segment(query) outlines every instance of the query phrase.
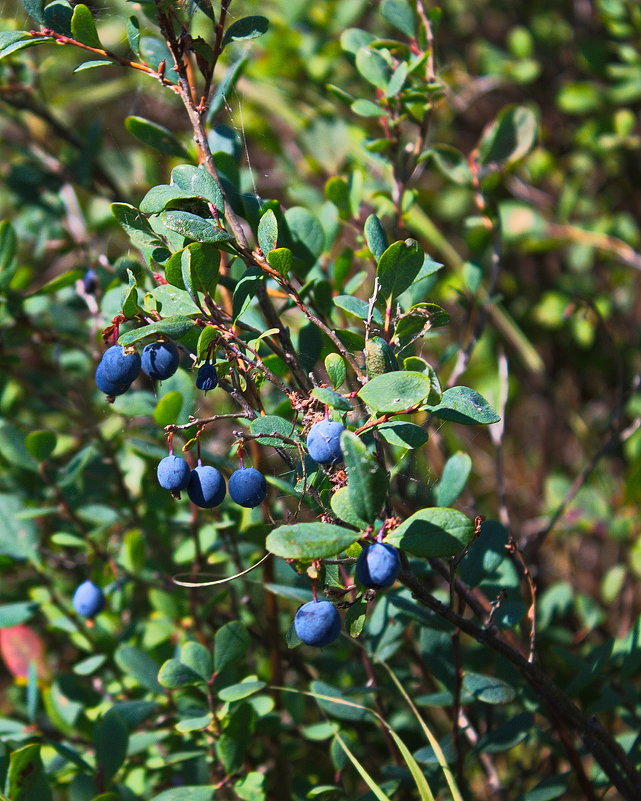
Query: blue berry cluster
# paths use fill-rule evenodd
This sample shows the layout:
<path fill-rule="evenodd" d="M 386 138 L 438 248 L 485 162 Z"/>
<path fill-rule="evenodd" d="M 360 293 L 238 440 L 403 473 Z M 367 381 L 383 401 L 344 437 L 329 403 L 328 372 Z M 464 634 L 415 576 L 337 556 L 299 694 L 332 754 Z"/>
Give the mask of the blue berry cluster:
<path fill-rule="evenodd" d="M 96 369 L 95 378 L 97 387 L 109 397 L 113 397 L 124 394 L 138 376 L 141 370 L 152 378 L 158 380 L 165 380 L 173 375 L 179 367 L 180 355 L 174 342 L 162 340 L 146 345 L 140 355 L 134 350 L 129 352 L 120 345 L 113 345 L 105 351 Z"/>
<path fill-rule="evenodd" d="M 157 476 L 160 486 L 174 494 L 185 489 L 191 501 L 201 508 L 212 508 L 221 504 L 228 488 L 230 497 L 241 506 L 252 508 L 259 506 L 267 495 L 267 483 L 262 473 L 254 468 L 242 467 L 231 474 L 227 489 L 224 477 L 220 471 L 211 466 L 199 465 L 192 470 L 183 458 L 173 455 L 169 455 L 160 461 L 157 467 Z"/>
<path fill-rule="evenodd" d="M 298 609 L 294 619 L 294 630 L 301 641 L 308 645 L 321 647 L 331 644 L 339 637 L 341 625 L 340 616 L 336 607 L 331 602 L 314 600 L 305 604 Z M 366 588 L 379 590 L 390 587 L 397 578 L 400 568 L 399 550 L 383 542 L 376 542 L 363 549 L 357 561 L 355 574 L 358 582 Z"/>

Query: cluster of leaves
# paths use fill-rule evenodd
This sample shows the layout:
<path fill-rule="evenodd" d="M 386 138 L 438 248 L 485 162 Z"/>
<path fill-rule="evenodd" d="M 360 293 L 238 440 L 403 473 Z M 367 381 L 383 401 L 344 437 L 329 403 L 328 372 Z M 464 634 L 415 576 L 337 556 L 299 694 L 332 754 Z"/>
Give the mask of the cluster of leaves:
<path fill-rule="evenodd" d="M 241 2 L 117 2 L 103 20 L 82 3 L 26 1 L 0 33 L 0 70 L 5 184 L 0 231 L 0 456 L 6 468 L 0 480 L 1 655 L 11 675 L 0 725 L 0 786 L 11 801 L 92 801 L 345 798 L 499 797 L 503 786 L 522 801 L 595 795 L 613 786 L 627 799 L 638 793 L 638 608 L 630 597 L 621 625 L 608 625 L 605 608 L 633 585 L 620 551 L 632 540 L 640 454 L 634 424 L 621 432 L 630 363 L 622 353 L 611 408 L 591 413 L 610 437 L 579 478 L 585 481 L 609 445 L 626 440 L 627 473 L 577 497 L 583 546 L 600 542 L 610 493 L 621 500 L 598 590 L 553 568 L 553 531 L 576 492 L 556 455 L 532 457 L 532 411 L 509 438 L 502 417 L 509 387 L 514 419 L 544 378 L 554 333 L 569 323 L 576 348 L 594 341 L 618 310 L 630 321 L 635 294 L 615 291 L 618 272 L 639 266 L 635 222 L 618 208 L 625 154 L 639 147 L 627 106 L 638 102 L 638 11 L 614 0 L 600 5 L 610 50 L 585 28 L 576 80 L 563 83 L 549 108 L 548 47 L 572 47 L 562 12 L 522 8 L 528 27 L 501 22 L 478 38 L 475 19 L 495 3 L 444 2 L 442 10 L 403 0 L 383 0 L 372 15 L 363 1 L 274 3 L 257 16 Z M 213 515 L 172 499 L 154 481 L 167 432 L 229 475 L 239 446 L 269 478 L 269 500 L 258 510 L 224 503 Z M 132 348 L 168 336 L 186 353 L 179 371 L 156 388 L 144 378 L 109 405 L 92 384 L 102 334 Z M 300 647 L 290 624 L 296 606 L 312 597 L 323 593 L 345 610 L 346 636 L 320 654 Z M 401 582 L 381 597 L 353 585 L 350 569 L 364 542 L 379 534 L 404 552 Z M 342 465 L 320 467 L 305 452 L 305 433 L 325 413 L 345 424 Z M 109 599 L 94 625 L 75 615 L 70 602 L 74 586 L 90 574 Z M 563 248 L 563 276 L 528 289 L 532 260 Z M 196 392 L 190 365 L 213 360 L 220 387 L 206 398 Z M 467 109 L 498 89 L 497 102 L 471 124 Z M 550 124 L 556 113 L 588 116 L 570 132 Z M 608 187 L 596 200 L 582 188 L 590 170 Z M 239 131 L 229 125 L 239 92 L 246 103 Z M 85 119 L 91 102 L 119 127 Z M 568 420 L 585 442 L 593 418 Z M 611 350 L 592 367 L 610 376 Z M 97 291 L 81 281 L 88 267 L 97 275 Z M 449 68 L 437 64 L 435 40 L 448 55 Z M 508 384 L 503 347 L 519 383 Z M 72 69 L 79 94 L 63 94 Z M 580 294 L 591 314 L 579 318 Z"/>

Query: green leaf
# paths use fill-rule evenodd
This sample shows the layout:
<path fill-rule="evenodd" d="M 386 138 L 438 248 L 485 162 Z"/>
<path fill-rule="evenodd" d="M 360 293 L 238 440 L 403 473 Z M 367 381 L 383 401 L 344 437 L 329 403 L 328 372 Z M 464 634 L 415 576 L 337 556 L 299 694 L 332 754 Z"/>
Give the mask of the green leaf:
<path fill-rule="evenodd" d="M 407 78 L 408 74 L 408 66 L 406 62 L 401 62 L 394 71 L 385 90 L 385 98 L 394 98 L 400 93 Z"/>
<path fill-rule="evenodd" d="M 375 259 L 377 263 L 388 247 L 388 242 L 387 235 L 380 219 L 374 214 L 370 214 L 365 222 L 364 231 L 368 247 Z"/>
<path fill-rule="evenodd" d="M 197 360 L 200 362 L 204 361 L 211 353 L 211 345 L 219 335 L 217 330 L 212 326 L 209 325 L 202 329 L 197 344 Z"/>
<path fill-rule="evenodd" d="M 296 524 L 279 526 L 268 535 L 266 542 L 267 549 L 275 555 L 283 558 L 304 559 L 317 559 L 328 558 L 342 552 L 350 545 L 358 539 L 359 533 L 350 531 L 342 527 L 324 523 L 298 523 Z"/>
<path fill-rule="evenodd" d="M 217 674 L 227 666 L 243 657 L 249 646 L 249 636 L 243 624 L 238 621 L 231 621 L 217 630 L 214 639 L 214 670 Z"/>
<path fill-rule="evenodd" d="M 378 51 L 368 47 L 362 47 L 357 51 L 355 60 L 356 68 L 365 80 L 377 88 L 384 90 L 388 83 L 390 76 L 390 68 L 386 60 Z"/>
<path fill-rule="evenodd" d="M 218 183 L 203 166 L 198 167 L 187 164 L 174 167 L 171 174 L 171 184 L 191 194 L 202 198 L 213 204 L 222 215 L 224 209 L 224 198 L 222 190 Z"/>
<path fill-rule="evenodd" d="M 354 101 L 350 106 L 350 108 L 354 114 L 364 117 L 379 117 L 384 116 L 384 111 L 379 105 L 369 100 L 360 98 Z"/>
<path fill-rule="evenodd" d="M 249 703 L 243 703 L 233 713 L 229 722 L 221 735 L 216 742 L 216 755 L 221 762 L 227 776 L 239 770 L 242 765 L 251 740 L 256 714 Z"/>
<path fill-rule="evenodd" d="M 471 470 L 471 458 L 465 453 L 461 452 L 457 452 L 448 459 L 444 467 L 442 475 L 434 490 L 434 497 L 437 505 L 448 507 L 459 497 L 464 488 Z"/>
<path fill-rule="evenodd" d="M 364 321 L 368 319 L 369 311 L 369 302 L 350 295 L 337 295 L 332 300 L 335 306 Z M 373 322 L 379 325 L 383 325 L 383 317 L 381 312 L 377 307 L 372 307 L 371 318 Z"/>
<path fill-rule="evenodd" d="M 1 38 L 0 40 L 0 60 L 16 52 L 41 44 L 53 41 L 50 37 L 32 37 L 25 33 L 18 38 L 14 38 L 13 41 L 9 42 L 9 37 L 5 38 L 5 43 L 3 46 Z M 13 35 L 21 32 L 5 32 Z"/>
<path fill-rule="evenodd" d="M 292 422 L 284 418 L 274 415 L 265 415 L 257 418 L 250 423 L 250 432 L 253 434 L 268 434 L 275 433 L 293 440 L 298 440 L 295 427 Z M 297 447 L 293 444 L 287 443 L 276 437 L 263 436 L 255 441 L 262 445 L 270 445 L 275 447 L 286 448 Z"/>
<path fill-rule="evenodd" d="M 162 689 L 157 679 L 157 675 L 159 670 L 158 664 L 144 651 L 134 646 L 120 645 L 115 652 L 115 661 L 124 674 L 131 677 L 141 685 L 152 692 L 157 693 Z"/>
<path fill-rule="evenodd" d="M 263 681 L 245 681 L 228 686 L 218 692 L 218 696 L 220 700 L 229 703 L 238 701 L 258 692 L 268 685 Z"/>
<path fill-rule="evenodd" d="M 165 61 L 165 69 L 164 76 L 167 81 L 174 84 L 178 83 L 179 78 L 173 65 L 174 61 L 171 53 L 165 41 L 152 36 L 141 36 L 139 40 L 139 54 L 141 59 L 157 70 L 160 66 L 161 62 Z"/>
<path fill-rule="evenodd" d="M 193 641 L 189 641 L 182 646 L 180 650 L 180 661 L 199 675 L 206 682 L 210 680 L 213 670 L 212 656 L 210 652 L 203 644 Z"/>
<path fill-rule="evenodd" d="M 334 492 L 330 499 L 330 503 L 332 510 L 337 517 L 350 525 L 362 530 L 367 527 L 368 521 L 363 518 L 360 513 L 360 505 L 354 499 L 347 486 L 340 488 Z"/>
<path fill-rule="evenodd" d="M 7 219 L 0 224 L 0 271 L 7 270 L 12 267 L 15 257 L 17 249 L 17 237 L 14 229 L 11 223 Z"/>
<path fill-rule="evenodd" d="M 201 731 L 207 729 L 210 725 L 213 717 L 211 713 L 207 713 L 201 716 L 181 719 L 175 726 L 176 730 L 181 733 L 188 733 L 194 731 Z"/>
<path fill-rule="evenodd" d="M 463 688 L 475 696 L 476 699 L 490 704 L 499 704 L 511 702 L 516 697 L 516 693 L 513 687 L 506 682 L 493 676 L 487 676 L 475 673 L 470 671 L 466 671 L 463 677 Z"/>
<path fill-rule="evenodd" d="M 158 681 L 164 688 L 173 689 L 195 685 L 204 683 L 202 677 L 194 670 L 177 659 L 173 658 L 163 663 L 158 674 Z"/>
<path fill-rule="evenodd" d="M 442 419 L 467 425 L 480 424 L 490 424 L 498 422 L 501 418 L 491 407 L 486 399 L 473 389 L 463 386 L 457 386 L 446 390 L 443 394 L 440 404 L 430 407 L 430 411 L 433 415 Z"/>
<path fill-rule="evenodd" d="M 46 5 L 44 9 L 44 26 L 66 36 L 71 35 L 71 22 L 73 10 L 68 0 L 54 0 Z"/>
<path fill-rule="evenodd" d="M 57 443 L 57 437 L 54 432 L 46 430 L 33 430 L 25 438 L 25 446 L 28 452 L 39 462 L 41 462 L 48 458 L 54 451 Z"/>
<path fill-rule="evenodd" d="M 124 121 L 126 129 L 142 143 L 151 147 L 164 155 L 183 157 L 187 155 L 184 148 L 171 131 L 159 124 L 138 116 L 127 116 Z"/>
<path fill-rule="evenodd" d="M 205 786 L 183 786 L 166 790 L 152 797 L 151 801 L 212 801 L 216 789 L 211 785 Z"/>
<path fill-rule="evenodd" d="M 410 38 L 413 38 L 416 34 L 414 10 L 406 0 L 383 0 L 380 10 L 382 15 L 387 22 Z"/>
<path fill-rule="evenodd" d="M 472 183 L 472 174 L 467 160 L 463 153 L 449 145 L 436 145 L 423 153 L 418 161 L 424 161 L 425 159 L 432 158 L 436 166 L 445 178 L 460 186 L 470 186 Z"/>
<path fill-rule="evenodd" d="M 420 426 L 410 422 L 398 421 L 391 421 L 380 425 L 376 428 L 384 440 L 390 444 L 395 446 L 407 448 L 416 448 L 422 446 L 428 439 L 428 433 Z"/>
<path fill-rule="evenodd" d="M 42 25 L 44 22 L 44 12 L 45 0 L 21 0 L 21 3 L 28 15 Z"/>
<path fill-rule="evenodd" d="M 161 334 L 173 339 L 179 339 L 194 327 L 194 321 L 188 317 L 177 315 L 155 323 L 135 329 L 124 334 L 118 340 L 119 344 L 126 346 L 148 338 L 156 338 Z"/>
<path fill-rule="evenodd" d="M 346 379 L 346 367 L 344 359 L 338 353 L 330 353 L 325 359 L 324 364 L 329 378 L 335 390 L 339 389 L 342 386 Z"/>
<path fill-rule="evenodd" d="M 156 232 L 152 228 L 145 216 L 136 208 L 130 204 L 122 203 L 112 203 L 110 207 L 113 215 L 121 226 L 126 232 L 134 245 L 141 247 L 163 247 L 164 243 Z"/>
<path fill-rule="evenodd" d="M 138 20 L 135 16 L 130 16 L 127 22 L 126 28 L 127 38 L 131 49 L 135 56 L 139 57 L 140 39 L 140 24 Z"/>
<path fill-rule="evenodd" d="M 454 556 L 464 549 L 472 540 L 474 533 L 474 526 L 472 521 L 460 511 L 444 507 L 432 507 L 420 510 L 408 518 L 396 529 L 387 536 L 385 541 L 416 556 L 425 558 Z"/>
<path fill-rule="evenodd" d="M 214 93 L 207 115 L 207 121 L 210 124 L 217 113 L 221 110 L 231 94 L 245 67 L 249 60 L 247 56 L 243 55 L 234 62 L 227 70 L 224 77 L 219 83 Z"/>
<path fill-rule="evenodd" d="M 166 185 L 163 184 L 152 187 L 143 198 L 140 204 L 140 211 L 146 214 L 158 214 L 164 210 L 169 204 L 176 200 L 185 199 L 190 199 L 198 196 L 194 193 L 180 189 L 176 186 Z"/>
<path fill-rule="evenodd" d="M 159 399 L 154 410 L 153 416 L 154 421 L 160 428 L 170 424 L 174 424 L 178 422 L 178 417 L 182 409 L 183 403 L 183 397 L 181 392 L 177 391 L 170 391 Z"/>
<path fill-rule="evenodd" d="M 267 253 L 266 258 L 268 264 L 276 270 L 282 277 L 287 277 L 293 266 L 293 255 L 290 249 L 284 247 L 282 248 L 278 248 Z"/>
<path fill-rule="evenodd" d="M 249 16 L 235 21 L 225 32 L 222 42 L 222 48 L 233 42 L 257 38 L 265 33 L 269 27 L 269 23 L 268 19 L 262 16 Z"/>
<path fill-rule="evenodd" d="M 272 209 L 268 209 L 261 218 L 258 227 L 257 235 L 259 247 L 265 255 L 277 248 L 278 234 L 278 225 L 275 213 Z"/>
<path fill-rule="evenodd" d="M 350 431 L 346 430 L 341 433 L 341 449 L 343 453 L 347 472 L 347 488 L 349 493 L 351 506 L 355 509 L 359 518 L 369 523 L 374 521 L 384 502 L 388 486 L 386 474 L 376 462 L 374 455 L 370 453 L 364 443 Z"/>
<path fill-rule="evenodd" d="M 312 395 L 324 404 L 333 408 L 343 411 L 352 411 L 352 406 L 349 400 L 341 395 L 328 388 L 317 387 L 312 390 Z"/>
<path fill-rule="evenodd" d="M 127 728 L 118 713 L 110 709 L 105 715 L 98 719 L 93 728 L 93 740 L 98 768 L 104 778 L 104 782 L 108 784 L 124 762 L 127 752 L 129 738 Z"/>
<path fill-rule="evenodd" d="M 0 605 L 0 629 L 9 628 L 19 625 L 26 622 L 33 617 L 39 608 L 40 604 L 29 601 L 27 602 L 18 602 Z"/>
<path fill-rule="evenodd" d="M 377 269 L 377 275 L 383 297 L 396 297 L 410 287 L 418 275 L 424 260 L 424 254 L 418 243 L 411 239 L 396 242 L 387 248 L 380 258 Z"/>
<path fill-rule="evenodd" d="M 428 397 L 432 387 L 432 382 L 430 376 L 423 373 L 411 371 L 397 371 L 383 374 L 372 379 L 365 384 L 357 394 L 372 410 L 394 413 L 401 412 L 422 402 Z"/>
<path fill-rule="evenodd" d="M 26 507 L 18 495 L 0 494 L 0 517 L 2 524 L 0 531 L 0 554 L 16 560 L 26 560 L 39 561 L 38 549 L 39 541 L 38 533 L 31 519 L 19 517 Z"/>
<path fill-rule="evenodd" d="M 502 724 L 482 735 L 475 747 L 475 751 L 492 754 L 503 753 L 517 746 L 528 737 L 534 726 L 534 716 L 528 712 L 523 712 L 511 718 Z"/>
<path fill-rule="evenodd" d="M 249 267 L 237 283 L 233 293 L 232 304 L 232 310 L 233 320 L 236 321 L 250 306 L 255 300 L 261 284 L 264 280 L 264 275 L 260 269 L 256 267 Z"/>
<path fill-rule="evenodd" d="M 512 164 L 526 156 L 535 145 L 537 134 L 537 120 L 533 111 L 525 106 L 509 106 L 501 110 L 496 120 L 483 137 L 479 145 L 480 164 L 500 169 Z"/>
<path fill-rule="evenodd" d="M 161 216 L 162 222 L 169 229 L 176 232 L 193 241 L 210 243 L 231 241 L 234 237 L 217 224 L 214 220 L 204 218 L 188 212 L 174 211 L 166 211 Z"/>
<path fill-rule="evenodd" d="M 79 4 L 75 6 L 71 20 L 71 33 L 74 38 L 84 44 L 96 48 L 102 48 L 102 44 L 100 41 L 93 16 L 89 8 L 83 4 Z"/>
<path fill-rule="evenodd" d="M 192 296 L 187 292 L 169 284 L 162 284 L 152 290 L 151 294 L 155 300 L 157 309 L 164 314 L 168 316 L 180 315 L 183 316 L 194 316 L 201 313 L 194 301 Z"/>
<path fill-rule="evenodd" d="M 84 275 L 84 270 L 80 269 L 74 269 L 61 274 L 47 282 L 31 295 L 34 296 L 52 294 L 62 289 L 72 285 Z"/>
<path fill-rule="evenodd" d="M 186 285 L 188 275 L 192 289 L 213 297 L 218 281 L 220 262 L 220 249 L 209 243 L 196 242 L 189 245 L 181 252 L 181 269 L 183 281 Z"/>
<path fill-rule="evenodd" d="M 8 774 L 6 784 L 6 792 L 13 801 L 51 801 L 52 795 L 41 758 L 39 744 L 32 744 L 11 752 Z"/>
<path fill-rule="evenodd" d="M 76 73 L 90 69 L 105 66 L 114 66 L 114 62 L 109 60 L 101 59 L 97 59 L 84 62 L 74 68 L 73 72 Z"/>
<path fill-rule="evenodd" d="M 303 263 L 304 267 L 309 268 L 313 266 L 323 251 L 325 244 L 325 233 L 319 220 L 305 208 L 295 206 L 287 210 L 284 215 L 287 226 L 287 232 L 291 241 L 283 241 L 282 244 L 290 247 L 295 257 Z"/>
<path fill-rule="evenodd" d="M 25 445 L 25 438 L 20 430 L 3 421 L 0 424 L 0 457 L 6 462 L 17 468 L 27 469 L 35 472 L 39 469 L 36 461 L 28 452 Z"/>

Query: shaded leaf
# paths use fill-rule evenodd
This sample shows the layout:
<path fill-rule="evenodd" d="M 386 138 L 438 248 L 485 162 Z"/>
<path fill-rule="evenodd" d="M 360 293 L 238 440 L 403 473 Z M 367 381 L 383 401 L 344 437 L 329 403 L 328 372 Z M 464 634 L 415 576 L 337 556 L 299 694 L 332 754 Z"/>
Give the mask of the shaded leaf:
<path fill-rule="evenodd" d="M 370 453 L 364 443 L 352 432 L 346 430 L 341 433 L 341 449 L 343 453 L 348 479 L 347 488 L 349 493 L 351 506 L 356 512 L 359 518 L 369 523 L 373 522 L 381 508 L 387 492 L 387 476 L 380 466 L 376 462 L 374 455 Z"/>
<path fill-rule="evenodd" d="M 349 400 L 341 395 L 328 388 L 322 387 L 317 387 L 312 390 L 312 395 L 324 404 L 333 408 L 343 411 L 352 411 L 352 406 Z"/>
<path fill-rule="evenodd" d="M 140 247 L 163 247 L 164 243 L 159 236 L 152 228 L 145 216 L 136 208 L 130 204 L 122 203 L 111 203 L 111 209 L 112 213 L 116 218 L 118 222 L 128 235 L 132 243 Z"/>
<path fill-rule="evenodd" d="M 217 182 L 207 171 L 203 166 L 197 167 L 187 164 L 183 165 L 179 165 L 172 170 L 171 177 L 171 184 L 179 188 L 196 196 L 201 197 L 211 203 L 222 213 L 224 209 L 224 198 L 221 187 Z"/>
<path fill-rule="evenodd" d="M 265 255 L 277 248 L 278 234 L 278 225 L 276 217 L 272 209 L 268 209 L 263 215 L 260 220 L 257 233 L 259 247 Z"/>
<path fill-rule="evenodd" d="M 231 241 L 234 237 L 213 221 L 188 212 L 174 211 L 167 211 L 162 214 L 161 218 L 164 225 L 170 229 L 193 241 L 210 243 Z"/>
<path fill-rule="evenodd" d="M 41 758 L 39 744 L 31 744 L 12 752 L 10 757 L 6 788 L 8 794 L 12 801 L 51 801 L 52 795 Z"/>
<path fill-rule="evenodd" d="M 396 242 L 389 246 L 381 256 L 378 264 L 377 271 L 381 292 L 384 297 L 396 297 L 410 287 L 418 275 L 424 260 L 424 254 L 418 243 L 411 239 Z"/>
<path fill-rule="evenodd" d="M 127 752 L 129 738 L 127 728 L 118 713 L 110 709 L 105 715 L 98 719 L 93 728 L 93 740 L 97 763 L 106 783 L 108 783 L 117 772 L 124 762 Z"/>
<path fill-rule="evenodd" d="M 74 38 L 86 45 L 97 48 L 102 48 L 93 16 L 89 8 L 83 4 L 79 4 L 74 7 L 71 22 L 71 33 Z"/>
<path fill-rule="evenodd" d="M 496 120 L 482 138 L 479 147 L 479 152 L 481 164 L 501 168 L 517 161 L 527 155 L 536 142 L 537 130 L 537 120 L 533 111 L 525 106 L 509 106 L 501 110 Z"/>
<path fill-rule="evenodd" d="M 231 621 L 220 628 L 216 632 L 214 640 L 214 669 L 217 673 L 224 669 L 227 665 L 235 662 L 243 656 L 249 646 L 249 636 L 243 624 L 238 621 Z"/>
<path fill-rule="evenodd" d="M 384 440 L 390 444 L 400 447 L 409 448 L 416 448 L 422 446 L 428 439 L 428 433 L 420 426 L 410 422 L 398 421 L 391 421 L 380 425 L 376 428 Z"/>
<path fill-rule="evenodd" d="M 410 38 L 415 36 L 415 17 L 413 7 L 405 0 L 383 0 L 380 9 L 382 16 L 393 26 Z"/>
<path fill-rule="evenodd" d="M 129 345 L 147 338 L 156 338 L 160 333 L 172 339 L 178 339 L 183 336 L 194 327 L 194 321 L 188 317 L 177 315 L 155 323 L 135 329 L 124 334 L 119 339 L 119 344 L 124 346 Z"/>
<path fill-rule="evenodd" d="M 173 658 L 166 661 L 162 665 L 158 674 L 158 681 L 164 688 L 173 689 L 204 683 L 202 677 L 195 671 L 177 659 Z"/>
<path fill-rule="evenodd" d="M 159 124 L 138 116 L 129 116 L 125 118 L 125 126 L 128 131 L 140 141 L 167 156 L 186 156 L 187 154 L 184 148 L 171 131 Z"/>
<path fill-rule="evenodd" d="M 115 660 L 118 665 L 125 674 L 135 679 L 140 685 L 153 692 L 160 692 L 162 688 L 158 682 L 157 677 L 159 670 L 158 664 L 144 651 L 136 647 L 125 645 L 120 645 L 115 652 Z"/>
<path fill-rule="evenodd" d="M 257 38 L 265 33 L 269 27 L 269 23 L 268 19 L 262 16 L 249 16 L 244 18 L 239 19 L 229 26 L 226 31 L 222 41 L 222 48 L 233 42 Z"/>
<path fill-rule="evenodd" d="M 449 507 L 457 499 L 463 490 L 467 481 L 472 465 L 471 459 L 468 454 L 461 452 L 457 452 L 448 459 L 443 469 L 442 475 L 434 490 L 434 495 L 437 506 Z"/>

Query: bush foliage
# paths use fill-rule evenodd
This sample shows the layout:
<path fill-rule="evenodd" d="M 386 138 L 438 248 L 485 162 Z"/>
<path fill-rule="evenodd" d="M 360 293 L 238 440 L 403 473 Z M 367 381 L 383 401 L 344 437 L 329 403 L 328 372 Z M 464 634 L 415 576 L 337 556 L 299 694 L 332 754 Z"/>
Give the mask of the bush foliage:
<path fill-rule="evenodd" d="M 172 801 L 329 799 L 534 801 L 641 797 L 640 550 L 638 511 L 641 471 L 639 371 L 639 116 L 641 96 L 641 7 L 624 0 L 549 3 L 400 0 L 268 0 L 259 8 L 244 0 L 114 0 L 104 5 L 24 0 L 3 5 L 0 35 L 0 510 L 0 656 L 4 665 L 0 725 L 0 798 L 4 801 Z M 292 621 L 299 607 L 327 600 L 340 611 L 341 634 L 322 649 L 301 643 Z M 332 631 L 300 635 L 324 644 L 335 637 L 335 612 L 323 604 Z M 95 374 L 104 352 L 117 344 L 116 361 Z"/>

